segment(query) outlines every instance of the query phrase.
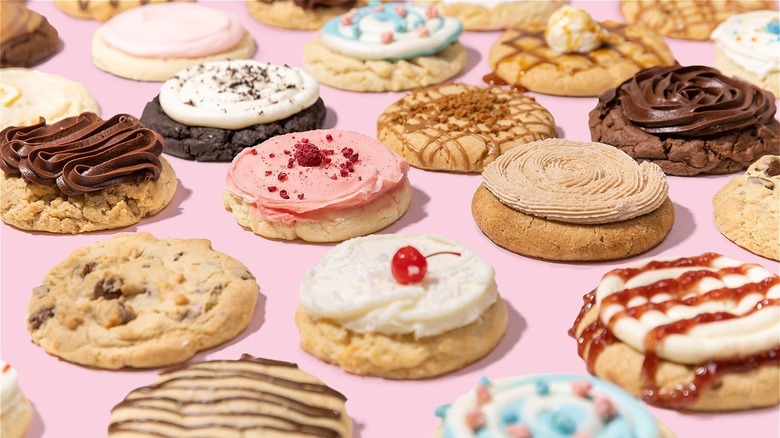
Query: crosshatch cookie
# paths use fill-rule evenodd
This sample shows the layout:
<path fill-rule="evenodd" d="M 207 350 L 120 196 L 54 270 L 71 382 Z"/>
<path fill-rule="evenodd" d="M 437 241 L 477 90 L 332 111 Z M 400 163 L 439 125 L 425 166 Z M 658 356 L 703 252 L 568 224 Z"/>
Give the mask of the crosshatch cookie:
<path fill-rule="evenodd" d="M 61 45 L 58 33 L 45 17 L 25 7 L 23 3 L 3 1 L 0 5 L 0 67 L 30 67 L 42 62 L 59 51 Z"/>
<path fill-rule="evenodd" d="M 499 246 L 523 255 L 558 261 L 591 261 L 620 259 L 642 253 L 658 245 L 669 232 L 674 221 L 674 208 L 669 198 L 666 178 L 659 166 L 649 163 L 637 164 L 632 158 L 608 145 L 597 143 L 582 143 L 559 139 L 549 139 L 518 146 L 505 153 L 485 168 L 483 182 L 472 199 L 472 213 L 477 224 L 486 236 Z"/>
<path fill-rule="evenodd" d="M 378 139 L 401 155 L 413 166 L 425 169 L 465 172 L 479 172 L 502 153 L 520 144 L 555 137 L 555 122 L 552 115 L 533 98 L 513 90 L 507 90 L 497 87 L 484 88 L 465 84 L 438 85 L 437 86 L 416 90 L 387 108 L 378 120 Z"/>
<path fill-rule="evenodd" d="M 777 405 L 780 401 L 780 340 L 777 335 L 780 328 L 780 278 L 757 264 L 746 264 L 712 253 L 694 257 L 648 262 L 641 265 L 607 272 L 595 290 L 585 295 L 584 304 L 570 332 L 577 341 L 577 348 L 591 373 L 617 385 L 657 407 L 695 411 L 733 411 Z"/>
<path fill-rule="evenodd" d="M 67 14 L 78 18 L 93 19 L 100 21 L 106 21 L 116 15 L 129 9 L 151 3 L 177 1 L 195 1 L 193 0 L 54 0 L 54 5 Z"/>
<path fill-rule="evenodd" d="M 28 307 L 27 326 L 33 341 L 48 353 L 77 364 L 106 369 L 160 367 L 184 362 L 196 353 L 233 339 L 248 325 L 254 312 L 259 292 L 254 276 L 240 262 L 225 254 L 213 250 L 209 241 L 204 239 L 158 239 L 147 232 L 121 235 L 77 250 L 49 271 L 39 287 L 34 288 Z"/>
<path fill-rule="evenodd" d="M 308 271 L 300 288 L 300 305 L 296 314 L 296 323 L 300 332 L 302 349 L 326 362 L 335 364 L 351 373 L 395 379 L 419 379 L 433 377 L 459 369 L 487 355 L 500 341 L 507 329 L 507 308 L 498 292 L 493 267 L 480 257 L 458 242 L 436 235 L 374 235 L 349 240 L 336 246 L 314 267 Z"/>
<path fill-rule="evenodd" d="M 304 66 L 323 84 L 347 90 L 377 92 L 407 90 L 443 82 L 459 73 L 466 66 L 466 50 L 457 40 L 463 29 L 458 20 L 440 16 L 434 6 L 425 7 L 401 3 L 380 4 L 373 0 L 371 5 L 354 10 L 328 21 L 321 30 L 318 38 L 306 44 L 304 51 Z"/>
<path fill-rule="evenodd" d="M 365 6 L 369 0 L 247 0 L 247 6 L 250 13 L 256 20 L 275 27 L 300 30 L 318 30 L 329 20 L 339 15 L 347 13 L 351 8 Z"/>
<path fill-rule="evenodd" d="M 142 218 L 156 214 L 166 207 L 174 196 L 177 186 L 176 174 L 168 162 L 160 156 L 163 148 L 159 134 L 142 126 L 135 117 L 122 113 L 104 121 L 92 112 L 67 118 L 53 124 L 47 124 L 43 121 L 28 127 L 10 127 L 0 132 L 0 214 L 4 222 L 24 230 L 30 230 L 69 234 L 124 227 L 139 222 Z"/>
<path fill-rule="evenodd" d="M 242 149 L 262 143 L 273 136 L 321 128 L 326 116 L 326 108 L 319 94 L 319 84 L 311 75 L 301 69 L 247 60 L 209 62 L 190 67 L 180 72 L 163 85 L 159 95 L 145 106 L 141 119 L 143 124 L 161 134 L 164 139 L 164 152 L 174 156 L 201 161 L 231 161 Z"/>
<path fill-rule="evenodd" d="M 32 407 L 19 385 L 18 376 L 16 370 L 9 364 L 0 359 L 0 367 L 2 370 L 2 375 L 0 381 L 2 388 L 0 407 L 1 420 L 0 423 L 0 435 L 5 438 L 23 438 L 25 437 L 32 418 Z"/>
<path fill-rule="evenodd" d="M 254 357 L 245 353 L 239 360 L 215 360 L 195 363 L 163 372 L 153 384 L 136 389 L 112 409 L 108 434 L 110 438 L 137 436 L 288 437 L 352 438 L 352 422 L 345 409 L 346 397 L 292 363 Z"/>
<path fill-rule="evenodd" d="M 780 261 L 780 170 L 780 155 L 766 155 L 750 166 L 745 174 L 735 177 L 713 197 L 715 224 L 722 234 L 740 246 L 764 257 Z"/>
<path fill-rule="evenodd" d="M 707 40 L 714 29 L 722 22 L 732 15 L 757 10 L 777 9 L 776 2 L 769 0 L 743 0 L 733 1 L 711 0 L 621 0 L 620 4 L 621 10 L 627 21 L 669 37 L 694 40 Z"/>
<path fill-rule="evenodd" d="M 548 94 L 567 96 L 596 96 L 618 85 L 645 67 L 675 64 L 675 59 L 661 37 L 639 27 L 608 21 L 597 23 L 582 9 L 564 5 L 554 13 L 546 24 L 529 25 L 507 31 L 491 49 L 488 60 L 490 66 L 505 83 L 520 86 L 532 91 Z"/>
<path fill-rule="evenodd" d="M 780 123 L 775 119 L 776 105 L 772 94 L 738 78 L 729 78 L 712 68 L 704 66 L 676 66 L 648 68 L 601 96 L 596 108 L 589 113 L 589 123 L 592 139 L 617 147 L 639 161 L 648 161 L 657 164 L 669 175 L 689 176 L 730 173 L 745 169 L 757 159 L 766 154 L 780 155 Z"/>
<path fill-rule="evenodd" d="M 564 0 L 531 1 L 483 0 L 451 0 L 423 1 L 417 0 L 416 3 L 423 4 L 435 4 L 442 15 L 457 18 L 462 22 L 465 30 L 470 31 L 484 31 L 501 30 L 536 23 L 545 23 L 556 9 L 568 2 Z"/>

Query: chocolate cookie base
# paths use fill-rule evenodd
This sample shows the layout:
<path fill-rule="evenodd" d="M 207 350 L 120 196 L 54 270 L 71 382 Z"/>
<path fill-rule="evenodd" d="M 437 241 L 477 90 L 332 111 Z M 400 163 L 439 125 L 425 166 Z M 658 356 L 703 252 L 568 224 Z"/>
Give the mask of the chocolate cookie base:
<path fill-rule="evenodd" d="M 719 137 L 690 139 L 655 136 L 643 131 L 631 123 L 625 116 L 619 103 L 609 108 L 600 101 L 597 107 L 589 113 L 589 123 L 592 140 L 617 147 L 638 161 L 651 161 L 660 166 L 667 175 L 692 176 L 703 174 L 721 174 L 737 172 L 744 169 L 761 157 L 768 154 L 780 155 L 780 123 L 774 119 L 769 123 L 725 134 Z"/>
<path fill-rule="evenodd" d="M 168 117 L 162 109 L 157 96 L 145 106 L 140 119 L 143 125 L 159 133 L 164 139 L 164 152 L 180 158 L 199 161 L 230 161 L 245 148 L 257 145 L 275 136 L 289 133 L 307 131 L 321 128 L 325 120 L 326 110 L 323 100 L 319 99 L 311 106 L 285 119 L 266 124 L 259 124 L 236 130 L 191 126 L 181 124 Z"/>
<path fill-rule="evenodd" d="M 43 19 L 40 26 L 29 33 L 4 41 L 0 45 L 0 68 L 15 67 L 31 67 L 44 61 L 56 54 L 61 49 L 61 44 L 58 33 L 54 27 L 44 18 Z"/>

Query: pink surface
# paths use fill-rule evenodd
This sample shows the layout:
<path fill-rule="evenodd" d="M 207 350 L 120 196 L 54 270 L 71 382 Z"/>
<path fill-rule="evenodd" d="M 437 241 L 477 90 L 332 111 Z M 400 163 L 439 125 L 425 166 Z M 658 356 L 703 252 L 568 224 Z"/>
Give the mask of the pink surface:
<path fill-rule="evenodd" d="M 349 397 L 348 410 L 356 425 L 355 436 L 370 438 L 430 437 L 438 423 L 432 409 L 469 390 L 481 376 L 498 377 L 540 372 L 585 373 L 585 366 L 576 353 L 576 343 L 566 334 L 579 310 L 583 295 L 595 286 L 607 270 L 636 262 L 645 257 L 691 256 L 712 250 L 743 261 L 760 263 L 777 273 L 778 264 L 751 254 L 722 237 L 713 224 L 711 198 L 732 176 L 685 178 L 669 177 L 670 195 L 678 215 L 671 233 L 661 245 L 642 257 L 614 263 L 582 264 L 551 263 L 519 256 L 495 246 L 476 228 L 470 213 L 471 198 L 481 177 L 411 170 L 409 176 L 415 192 L 411 208 L 401 220 L 383 232 L 443 233 L 461 241 L 495 265 L 500 292 L 511 306 L 509 332 L 492 355 L 447 377 L 419 382 L 400 382 L 352 376 L 301 351 L 293 318 L 297 302 L 297 289 L 305 271 L 322 257 L 331 246 L 269 241 L 240 228 L 222 206 L 221 195 L 228 163 L 198 163 L 168 157 L 180 178 L 180 187 L 171 205 L 163 212 L 121 232 L 147 231 L 159 236 L 210 238 L 214 247 L 243 261 L 257 277 L 263 296 L 250 327 L 233 342 L 199 355 L 195 359 L 237 358 L 243 353 L 295 362 Z M 112 237 L 117 231 L 68 236 L 22 232 L 2 224 L 2 358 L 17 367 L 21 384 L 36 409 L 29 437 L 105 437 L 111 407 L 133 389 L 155 380 L 156 371 L 94 371 L 56 359 L 31 342 L 25 327 L 25 309 L 33 287 L 37 286 L 50 267 L 81 246 Z M 60 74 L 86 83 L 101 104 L 106 117 L 122 111 L 139 116 L 145 103 L 157 94 L 160 83 L 139 83 L 115 77 L 96 69 L 90 61 L 90 39 L 99 22 L 69 18 L 50 3 L 33 3 L 29 6 L 45 15 L 58 30 L 65 43 L 64 50 L 38 69 Z M 652 412 L 680 437 L 778 437 L 780 414 L 776 408 L 742 413 L 720 414 L 686 414 L 651 408 Z M 327 126 L 376 135 L 376 117 L 402 93 L 375 94 L 342 92 L 323 85 L 321 94 L 329 110 Z M 256 23 L 245 10 L 244 3 L 210 2 L 209 6 L 235 12 L 259 43 L 255 59 L 302 67 L 302 47 L 315 33 L 278 30 Z M 564 137 L 575 140 L 589 140 L 587 113 L 596 105 L 594 98 L 561 98 L 538 95 L 538 101 L 553 113 Z M 468 49 L 468 68 L 457 80 L 478 85 L 487 71 L 487 49 L 499 37 L 497 33 L 467 34 L 460 39 Z M 669 40 L 673 52 L 682 64 L 711 64 L 714 50 L 710 43 Z M 582 3 L 598 19 L 621 19 L 617 3 Z"/>

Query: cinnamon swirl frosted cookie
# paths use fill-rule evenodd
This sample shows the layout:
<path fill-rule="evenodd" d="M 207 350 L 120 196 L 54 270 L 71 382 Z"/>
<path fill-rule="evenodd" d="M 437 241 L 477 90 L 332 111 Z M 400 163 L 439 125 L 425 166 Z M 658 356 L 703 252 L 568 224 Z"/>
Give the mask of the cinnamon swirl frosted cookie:
<path fill-rule="evenodd" d="M 247 5 L 250 14 L 258 21 L 276 27 L 301 30 L 317 30 L 329 20 L 339 15 L 346 13 L 352 8 L 366 5 L 369 0 L 248 0 Z"/>
<path fill-rule="evenodd" d="M 669 175 L 692 176 L 702 174 L 721 174 L 743 170 L 760 157 L 767 154 L 780 155 L 780 123 L 774 118 L 776 111 L 775 99 L 772 94 L 738 78 L 729 78 L 709 66 L 675 66 L 646 69 L 601 96 L 595 109 L 590 112 L 589 121 L 592 139 L 615 146 L 640 161 L 649 161 L 657 164 Z"/>
<path fill-rule="evenodd" d="M 503 154 L 485 168 L 483 180 L 472 201 L 472 213 L 478 226 L 494 243 L 516 253 L 550 260 L 575 261 L 609 260 L 629 257 L 647 251 L 661 242 L 670 230 L 674 220 L 674 210 L 669 198 L 666 178 L 659 167 L 650 163 L 638 164 L 627 155 L 607 145 L 598 143 L 581 143 L 560 139 L 549 139 L 518 146 Z"/>
<path fill-rule="evenodd" d="M 28 127 L 9 127 L 0 132 L 0 214 L 4 222 L 22 229 L 69 234 L 124 227 L 139 222 L 143 217 L 157 214 L 171 201 L 177 186 L 176 176 L 171 166 L 160 155 L 163 149 L 161 137 L 154 131 L 144 128 L 135 117 L 123 113 L 104 121 L 92 112 L 47 125 L 44 121 Z"/>
<path fill-rule="evenodd" d="M 23 3 L 2 1 L 0 5 L 0 68 L 9 67 L 29 67 L 40 63 L 54 54 L 59 50 L 61 45 L 58 33 L 45 17 L 25 7 Z"/>
<path fill-rule="evenodd" d="M 415 90 L 386 109 L 378 120 L 378 139 L 401 155 L 413 166 L 425 169 L 465 172 L 479 172 L 502 153 L 518 145 L 556 136 L 553 116 L 533 98 L 518 92 L 495 87 L 485 88 L 462 84 L 450 84 Z"/>
<path fill-rule="evenodd" d="M 596 289 L 584 297 L 585 303 L 570 332 L 577 340 L 579 353 L 592 373 L 616 384 L 653 405 L 666 408 L 699 411 L 729 411 L 777 405 L 780 401 L 780 341 L 777 334 L 780 329 L 780 278 L 759 265 L 742 263 L 716 254 L 709 253 L 696 257 L 650 262 L 634 267 L 614 270 L 606 274 Z"/>
<path fill-rule="evenodd" d="M 177 1 L 195 1 L 193 0 L 54 0 L 54 3 L 57 7 L 68 15 L 80 18 L 93 19 L 100 21 L 106 21 L 115 15 L 130 9 L 150 3 Z"/>

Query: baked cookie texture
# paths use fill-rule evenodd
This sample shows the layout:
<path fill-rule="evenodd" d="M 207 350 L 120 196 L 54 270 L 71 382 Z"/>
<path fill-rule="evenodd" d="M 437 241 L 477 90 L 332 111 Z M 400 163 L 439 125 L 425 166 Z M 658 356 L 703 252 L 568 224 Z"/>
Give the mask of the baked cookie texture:
<path fill-rule="evenodd" d="M 493 31 L 522 26 L 534 23 L 544 23 L 555 10 L 569 2 L 562 0 L 540 1 L 507 1 L 484 3 L 477 1 L 460 1 L 456 0 L 438 1 L 418 1 L 416 3 L 427 5 L 435 5 L 442 15 L 457 18 L 462 21 L 465 31 Z"/>
<path fill-rule="evenodd" d="M 329 20 L 348 11 L 354 7 L 360 7 L 368 4 L 368 0 L 247 0 L 247 9 L 253 17 L 260 22 L 276 27 L 299 30 L 317 30 Z"/>
<path fill-rule="evenodd" d="M 727 238 L 743 248 L 767 258 L 780 261 L 780 155 L 767 155 L 752 164 L 743 175 L 735 177 L 714 196 L 713 201 L 715 223 L 720 232 Z"/>
<path fill-rule="evenodd" d="M 0 5 L 0 68 L 11 67 L 29 67 L 39 64 L 59 51 L 61 44 L 58 33 L 45 17 L 25 7 L 23 3 L 3 1 Z"/>
<path fill-rule="evenodd" d="M 464 172 L 479 172 L 502 153 L 520 144 L 555 137 L 555 122 L 552 115 L 533 98 L 519 92 L 495 87 L 486 88 L 463 84 L 448 84 L 415 90 L 390 106 L 380 115 L 377 123 L 378 137 L 384 144 L 402 156 L 413 166 L 425 169 Z"/>
<path fill-rule="evenodd" d="M 74 251 L 62 262 L 54 266 L 34 290 L 28 306 L 27 327 L 34 341 L 50 354 L 81 365 L 107 369 L 160 367 L 184 362 L 197 352 L 223 343 L 235 337 L 247 326 L 253 315 L 258 296 L 258 287 L 254 277 L 243 264 L 229 256 L 213 250 L 209 241 L 202 239 L 158 239 L 147 232 L 121 235 Z"/>
<path fill-rule="evenodd" d="M 92 19 L 104 22 L 116 15 L 129 9 L 151 3 L 158 3 L 176 1 L 195 1 L 193 0 L 80 0 L 76 1 L 72 0 L 54 0 L 54 5 L 70 16 L 87 19 Z"/>

